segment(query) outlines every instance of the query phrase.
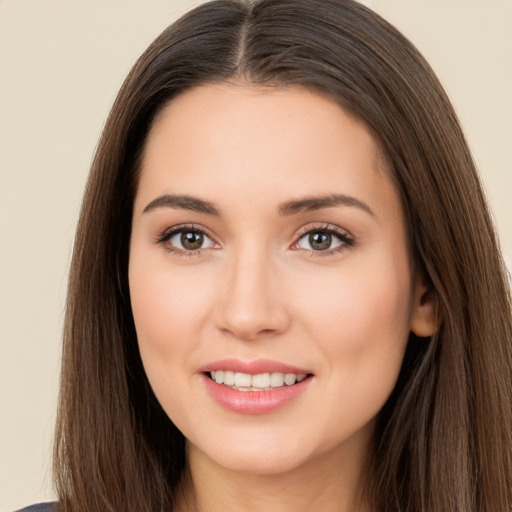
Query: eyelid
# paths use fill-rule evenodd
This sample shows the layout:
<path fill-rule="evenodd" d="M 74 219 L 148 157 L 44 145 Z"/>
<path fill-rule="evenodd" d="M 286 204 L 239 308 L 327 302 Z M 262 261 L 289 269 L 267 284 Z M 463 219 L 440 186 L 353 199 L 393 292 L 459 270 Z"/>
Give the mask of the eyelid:
<path fill-rule="evenodd" d="M 205 227 L 192 223 L 187 223 L 176 225 L 165 229 L 157 234 L 154 240 L 155 244 L 163 245 L 169 251 L 181 255 L 191 256 L 198 255 L 206 249 L 187 250 L 172 246 L 167 246 L 166 243 L 177 234 L 184 231 L 191 231 L 200 233 L 212 241 L 215 245 L 220 245 L 215 238 Z"/>
<path fill-rule="evenodd" d="M 330 223 L 312 224 L 310 223 L 299 230 L 296 236 L 298 240 L 303 237 L 303 236 L 312 232 L 323 231 L 330 232 L 342 237 L 353 238 L 351 234 L 348 231 Z"/>
<path fill-rule="evenodd" d="M 321 225 L 313 225 L 309 224 L 300 229 L 296 236 L 296 240 L 292 245 L 292 250 L 305 250 L 309 252 L 311 256 L 328 256 L 342 252 L 348 248 L 354 246 L 355 242 L 354 237 L 346 230 L 334 225 L 325 223 Z M 298 243 L 307 235 L 316 232 L 321 232 L 328 233 L 338 238 L 342 243 L 338 246 L 334 248 L 321 251 L 310 250 L 297 247 Z"/>
<path fill-rule="evenodd" d="M 313 256 L 328 256 L 345 250 L 353 246 L 355 242 L 353 236 L 346 230 L 334 225 L 325 223 L 320 225 L 315 225 L 309 224 L 301 228 L 297 234 L 295 240 L 290 248 L 293 250 L 301 250 L 309 252 Z M 219 249 L 220 245 L 206 227 L 192 223 L 185 223 L 166 228 L 157 235 L 154 241 L 155 244 L 163 245 L 170 252 L 180 255 L 192 256 L 200 254 L 207 249 Z M 218 246 L 193 250 L 187 250 L 172 246 L 167 246 L 166 243 L 177 234 L 187 230 L 200 233 L 209 239 Z M 305 249 L 297 247 L 298 243 L 307 235 L 316 232 L 321 232 L 328 233 L 338 238 L 342 243 L 338 246 L 332 249 L 322 250 L 318 251 Z"/>

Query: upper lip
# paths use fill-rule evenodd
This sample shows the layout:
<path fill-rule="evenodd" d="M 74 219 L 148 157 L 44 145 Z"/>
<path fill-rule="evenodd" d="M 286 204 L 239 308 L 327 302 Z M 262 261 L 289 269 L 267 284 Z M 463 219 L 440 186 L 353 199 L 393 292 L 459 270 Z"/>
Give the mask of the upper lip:
<path fill-rule="evenodd" d="M 219 370 L 243 373 L 255 375 L 265 373 L 279 373 L 302 374 L 312 373 L 306 369 L 297 367 L 274 360 L 264 359 L 259 359 L 248 361 L 236 358 L 227 358 L 221 360 L 215 361 L 205 365 L 199 371 L 204 373 Z"/>

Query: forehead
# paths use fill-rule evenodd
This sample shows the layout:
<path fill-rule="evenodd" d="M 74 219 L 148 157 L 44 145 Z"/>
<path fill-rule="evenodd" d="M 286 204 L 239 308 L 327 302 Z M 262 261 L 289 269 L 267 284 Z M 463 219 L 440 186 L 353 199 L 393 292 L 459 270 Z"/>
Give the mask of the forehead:
<path fill-rule="evenodd" d="M 348 114 L 330 99 L 301 87 L 260 88 L 239 84 L 215 84 L 194 88 L 173 99 L 157 116 L 148 136 L 142 164 L 138 196 L 143 195 L 147 202 L 162 193 L 213 194 L 220 200 L 229 196 L 246 197 L 246 206 L 260 199 L 279 202 L 285 197 L 332 193 L 340 193 L 356 195 L 365 194 L 365 201 L 370 201 L 388 191 L 397 200 L 377 142 L 365 125 L 353 116 Z"/>

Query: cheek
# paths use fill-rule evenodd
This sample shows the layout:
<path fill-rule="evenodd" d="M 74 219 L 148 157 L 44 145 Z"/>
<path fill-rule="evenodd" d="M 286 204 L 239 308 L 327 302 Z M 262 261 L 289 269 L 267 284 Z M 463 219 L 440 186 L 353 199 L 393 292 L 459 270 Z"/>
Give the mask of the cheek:
<path fill-rule="evenodd" d="M 396 384 L 409 334 L 410 302 L 410 281 L 407 274 L 390 265 L 385 274 L 380 273 L 385 267 L 380 266 L 378 273 L 365 265 L 364 272 L 356 272 L 356 267 L 324 281 L 317 279 L 315 289 L 302 304 L 303 318 L 307 318 L 302 327 L 307 331 L 308 339 L 316 341 L 316 347 L 321 353 L 323 363 L 319 372 L 329 384 L 329 393 L 318 395 L 314 413 L 327 416 L 324 426 L 326 443 L 335 443 L 340 434 L 340 428 L 347 435 L 370 422 L 382 408 Z"/>
<path fill-rule="evenodd" d="M 197 313 L 205 310 L 207 305 L 210 301 L 209 287 L 205 281 L 204 275 L 188 271 L 184 272 L 179 269 L 170 269 L 170 265 L 150 261 L 140 265 L 138 257 L 132 256 L 130 263 L 129 277 L 131 302 L 137 332 L 141 340 L 151 339 L 155 342 L 160 341 L 166 346 L 173 342 L 183 339 L 183 333 L 192 333 L 201 321 L 201 316 Z"/>
<path fill-rule="evenodd" d="M 184 376 L 193 373 L 194 353 L 199 346 L 200 332 L 204 324 L 204 316 L 207 311 L 210 300 L 210 289 L 204 275 L 198 275 L 198 271 L 188 268 L 186 272 L 179 268 L 172 268 L 166 260 L 167 254 L 147 254 L 135 247 L 130 256 L 129 277 L 131 302 L 140 353 L 146 373 L 157 396 L 164 404 L 170 400 L 169 390 L 175 389 L 185 381 Z"/>
<path fill-rule="evenodd" d="M 210 287 L 204 282 L 204 276 L 192 275 L 191 271 L 185 272 L 175 269 L 170 273 L 168 263 L 149 258 L 139 258 L 133 253 L 130 257 L 129 278 L 131 303 L 140 354 L 147 377 L 156 396 L 169 417 L 179 426 L 195 407 L 194 388 L 190 386 L 190 379 L 195 373 L 195 355 L 200 347 L 201 331 L 204 325 L 204 316 L 200 313 L 205 313 L 208 309 Z M 187 395 L 189 399 L 185 408 L 180 397 Z M 193 413 L 200 416 L 200 410 Z"/>
<path fill-rule="evenodd" d="M 315 286 L 303 301 L 302 309 L 315 326 L 315 330 L 321 329 L 330 340 L 343 339 L 346 344 L 355 346 L 370 345 L 375 341 L 375 336 L 365 336 L 365 333 L 380 333 L 382 337 L 396 338 L 396 336 L 408 332 L 410 309 L 410 284 L 408 279 L 394 272 L 389 272 L 386 277 L 365 268 L 363 272 L 343 272 L 338 275 L 326 277 L 323 282 L 317 278 Z"/>
<path fill-rule="evenodd" d="M 373 265 L 366 264 L 364 259 L 338 273 L 333 273 L 322 280 L 318 275 L 314 287 L 302 304 L 303 317 L 308 319 L 303 326 L 325 356 L 326 365 L 325 370 L 337 384 L 340 393 L 353 393 L 353 404 L 365 404 L 370 408 L 380 408 L 393 388 L 399 373 L 408 339 L 412 296 L 408 260 L 403 258 L 401 264 L 388 257 Z M 371 258 L 374 263 L 378 258 Z"/>

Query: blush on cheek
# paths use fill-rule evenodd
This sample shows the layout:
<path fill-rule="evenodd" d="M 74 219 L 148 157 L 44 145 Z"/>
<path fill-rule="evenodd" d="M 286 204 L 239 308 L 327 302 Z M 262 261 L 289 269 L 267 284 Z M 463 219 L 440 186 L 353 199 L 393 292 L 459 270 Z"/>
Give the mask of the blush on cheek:
<path fill-rule="evenodd" d="M 186 320 L 193 316 L 193 309 L 187 306 L 187 294 L 182 293 L 179 283 L 162 273 L 146 272 L 134 267 L 130 281 L 130 290 L 132 310 L 137 331 L 151 333 L 152 337 L 157 339 L 166 337 L 181 325 L 186 325 Z"/>
<path fill-rule="evenodd" d="M 311 297 L 307 305 L 309 310 L 315 312 L 311 317 L 316 318 L 324 331 L 332 338 L 340 335 L 344 338 L 352 339 L 359 344 L 358 333 L 367 329 L 374 329 L 383 321 L 388 322 L 387 311 L 389 307 L 389 298 L 375 286 L 361 286 L 361 282 L 356 282 L 352 279 L 341 282 L 331 289 L 329 294 L 323 293 L 321 297 Z"/>

